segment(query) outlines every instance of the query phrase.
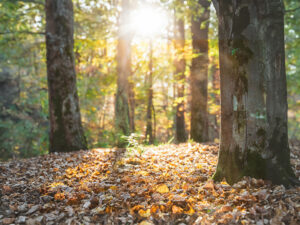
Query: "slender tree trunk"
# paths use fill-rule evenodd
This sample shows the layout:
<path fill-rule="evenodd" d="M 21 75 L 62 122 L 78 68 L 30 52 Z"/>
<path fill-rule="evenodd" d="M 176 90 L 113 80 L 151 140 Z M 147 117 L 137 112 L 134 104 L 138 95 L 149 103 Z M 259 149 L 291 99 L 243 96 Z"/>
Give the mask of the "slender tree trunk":
<path fill-rule="evenodd" d="M 148 80 L 147 84 L 148 88 L 148 95 L 147 114 L 147 121 L 146 132 L 145 139 L 146 137 L 146 142 L 150 144 L 153 144 L 154 140 L 153 133 L 152 119 L 153 109 L 153 53 L 152 40 L 150 40 L 149 46 L 150 44 L 149 55 L 149 75 L 147 80 Z"/>
<path fill-rule="evenodd" d="M 209 9 L 210 5 L 210 1 L 206 0 L 198 0 L 198 7 L 195 9 L 199 10 L 199 8 L 203 10 L 200 16 L 193 15 L 192 18 L 191 25 L 192 39 L 193 53 L 198 55 L 192 59 L 191 72 L 191 96 L 192 94 L 191 103 L 191 129 L 190 134 L 192 139 L 197 142 L 203 142 L 208 141 L 208 124 L 207 101 L 207 86 L 208 66 L 209 62 L 208 55 L 208 31 L 210 11 Z"/>
<path fill-rule="evenodd" d="M 214 104 L 218 106 L 220 105 L 220 95 L 216 93 L 219 92 L 220 88 L 220 76 L 218 67 L 216 63 L 215 64 L 215 59 L 212 59 L 212 64 L 213 64 L 211 68 L 212 83 L 213 95 L 212 94 L 213 104 Z M 208 141 L 209 141 L 213 142 L 216 138 L 219 139 L 219 134 L 220 126 L 218 122 L 218 118 L 220 117 L 220 112 L 216 112 L 211 115 L 209 115 L 209 120 L 208 118 L 209 123 L 208 130 L 209 130 Z"/>
<path fill-rule="evenodd" d="M 267 0 L 263 1 L 255 0 L 229 0 L 227 1 L 213 1 L 218 12 L 219 24 L 219 38 L 221 85 L 221 141 L 218 164 L 214 179 L 221 180 L 224 176 L 230 184 L 236 182 L 244 176 L 248 176 L 270 180 L 277 184 L 283 184 L 287 186 L 298 183 L 290 166 L 290 152 L 288 144 L 287 125 L 287 99 L 285 65 L 284 38 L 284 7 L 281 0 Z"/>
<path fill-rule="evenodd" d="M 128 14 L 130 6 L 129 4 L 129 0 L 122 0 L 122 11 L 120 15 L 119 24 L 119 36 L 117 50 L 117 71 L 118 75 L 117 82 L 117 89 L 115 105 L 115 125 L 116 129 L 120 136 L 124 135 L 126 136 L 130 135 L 130 122 L 129 99 L 128 95 L 129 93 L 129 83 L 128 79 L 131 73 L 131 38 L 127 30 L 127 26 L 129 22 Z M 123 147 L 125 143 L 119 139 L 117 144 L 119 147 Z"/>
<path fill-rule="evenodd" d="M 185 126 L 185 107 L 184 100 L 185 78 L 185 71 L 186 63 L 183 54 L 185 42 L 185 38 L 184 21 L 183 19 L 177 19 L 176 24 L 176 28 L 175 34 L 176 38 L 175 43 L 175 47 L 179 53 L 179 58 L 178 56 L 175 60 L 175 74 L 177 82 L 177 99 L 175 123 L 175 139 L 177 143 L 181 143 L 186 141 L 187 139 L 186 131 Z"/>
<path fill-rule="evenodd" d="M 74 43 L 73 36 L 73 27 L 74 23 L 73 14 L 73 5 L 71 0 L 46 0 L 45 8 L 46 12 L 46 37 L 47 59 L 47 71 L 49 95 L 50 130 L 50 152 L 63 152 L 83 149 L 87 149 L 87 145 L 82 126 L 76 83 L 75 63 L 73 47 Z"/>
<path fill-rule="evenodd" d="M 128 92 L 129 98 L 129 111 L 130 119 L 129 117 L 130 124 L 130 128 L 131 132 L 135 132 L 135 86 L 133 81 L 131 80 L 129 82 L 129 94 Z M 131 74 L 131 79 L 132 79 L 133 74 Z"/>

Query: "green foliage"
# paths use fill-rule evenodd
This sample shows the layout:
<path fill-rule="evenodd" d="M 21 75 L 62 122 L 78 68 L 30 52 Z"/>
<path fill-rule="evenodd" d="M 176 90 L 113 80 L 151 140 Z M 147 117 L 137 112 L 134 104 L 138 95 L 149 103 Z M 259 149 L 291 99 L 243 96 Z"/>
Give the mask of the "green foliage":
<path fill-rule="evenodd" d="M 122 138 L 124 141 L 124 142 L 128 143 L 127 146 L 127 150 L 130 155 L 136 155 L 141 156 L 145 151 L 146 150 L 144 145 L 143 144 L 142 145 L 144 136 L 140 134 L 136 133 L 132 133 L 131 135 L 127 136 L 122 136 Z"/>
<path fill-rule="evenodd" d="M 300 139 L 300 84 L 300 29 L 300 23 L 299 25 L 300 17 L 300 6 L 299 1 L 291 0 L 285 0 L 285 7 L 287 11 L 285 15 L 285 27 L 286 59 L 286 65 L 288 92 L 288 97 L 289 111 L 288 115 L 289 119 L 289 134 L 290 138 L 296 139 Z"/>

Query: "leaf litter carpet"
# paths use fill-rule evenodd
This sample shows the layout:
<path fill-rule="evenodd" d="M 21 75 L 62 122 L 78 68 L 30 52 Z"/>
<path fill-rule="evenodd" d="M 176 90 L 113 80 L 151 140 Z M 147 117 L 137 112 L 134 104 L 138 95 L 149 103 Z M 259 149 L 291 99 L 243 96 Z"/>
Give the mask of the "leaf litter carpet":
<path fill-rule="evenodd" d="M 16 160 L 0 164 L 0 198 L 0 224 L 106 224 L 138 224 L 142 225 L 161 224 L 185 225 L 190 224 L 254 224 L 261 225 L 270 224 L 275 225 L 288 224 L 295 225 L 300 224 L 300 188 L 286 189 L 282 186 L 275 186 L 266 181 L 246 177 L 241 181 L 230 187 L 225 181 L 216 184 L 210 179 L 213 174 L 217 162 L 218 146 L 213 144 L 209 145 L 191 144 L 187 143 L 179 145 L 163 145 L 156 147 L 147 147 L 142 155 L 115 149 L 97 149 L 77 152 L 46 155 L 35 158 L 20 160 Z M 299 179 L 300 173 L 300 155 L 299 146 L 292 148 L 291 158 L 292 164 Z"/>

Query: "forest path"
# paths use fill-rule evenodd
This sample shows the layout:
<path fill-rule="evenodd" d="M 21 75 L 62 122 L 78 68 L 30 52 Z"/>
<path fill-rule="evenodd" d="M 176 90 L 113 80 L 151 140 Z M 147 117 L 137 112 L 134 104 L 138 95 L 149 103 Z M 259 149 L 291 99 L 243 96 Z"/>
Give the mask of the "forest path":
<path fill-rule="evenodd" d="M 283 186 L 275 186 L 262 180 L 247 178 L 230 187 L 226 182 L 214 183 L 210 180 L 217 162 L 218 146 L 214 144 L 206 145 L 188 143 L 179 145 L 161 145 L 157 147 L 143 147 L 144 152 L 139 156 L 131 152 L 113 149 L 96 149 L 89 151 L 53 154 L 34 158 L 0 163 L 0 185 L 1 189 L 0 216 L 0 224 L 91 224 L 183 224 L 276 224 L 300 224 L 300 188 L 286 190 Z M 299 147 L 294 147 L 291 154 L 292 158 L 293 168 L 300 170 L 300 155 Z M 296 171 L 298 178 L 300 173 Z"/>

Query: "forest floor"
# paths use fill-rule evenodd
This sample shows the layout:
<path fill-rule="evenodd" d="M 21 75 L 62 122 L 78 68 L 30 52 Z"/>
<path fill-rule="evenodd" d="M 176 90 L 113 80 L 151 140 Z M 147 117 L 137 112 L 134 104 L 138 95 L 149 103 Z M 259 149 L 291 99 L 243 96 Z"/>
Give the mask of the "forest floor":
<path fill-rule="evenodd" d="M 210 179 L 214 172 L 217 161 L 218 146 L 214 144 L 204 145 L 187 143 L 179 145 L 161 145 L 157 147 L 144 147 L 142 155 L 136 155 L 134 151 L 129 152 L 113 149 L 98 149 L 68 153 L 54 154 L 28 159 L 16 160 L 0 164 L 0 198 L 0 224 L 138 224 L 142 225 L 161 224 L 175 224 L 179 225 L 196 224 L 255 224 L 259 225 L 270 224 L 274 225 L 285 224 L 295 225 L 300 223 L 300 188 L 286 189 L 282 186 L 272 185 L 268 182 L 251 178 L 245 178 L 231 187 L 225 182 L 215 183 Z M 298 177 L 300 177 L 300 146 L 292 146 L 291 161 Z"/>

